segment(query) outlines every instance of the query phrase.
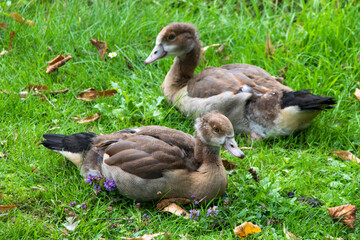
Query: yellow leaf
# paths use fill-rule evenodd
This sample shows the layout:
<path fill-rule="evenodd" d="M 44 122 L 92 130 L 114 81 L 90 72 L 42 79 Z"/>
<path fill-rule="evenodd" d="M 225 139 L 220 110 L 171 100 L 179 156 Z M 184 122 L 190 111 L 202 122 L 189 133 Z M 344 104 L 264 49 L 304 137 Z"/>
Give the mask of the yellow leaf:
<path fill-rule="evenodd" d="M 254 224 L 250 222 L 246 222 L 234 228 L 234 234 L 238 236 L 240 238 L 244 238 L 248 235 L 261 232 L 261 228 L 257 225 L 254 225 Z"/>

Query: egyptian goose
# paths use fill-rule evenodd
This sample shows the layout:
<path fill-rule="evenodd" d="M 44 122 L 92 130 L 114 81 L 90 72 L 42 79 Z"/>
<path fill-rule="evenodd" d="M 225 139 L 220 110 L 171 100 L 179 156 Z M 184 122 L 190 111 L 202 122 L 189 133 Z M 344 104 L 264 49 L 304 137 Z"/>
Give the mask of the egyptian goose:
<path fill-rule="evenodd" d="M 133 129 L 126 129 L 107 135 L 97 135 L 93 133 L 79 133 L 67 136 L 56 134 L 44 134 L 45 141 L 41 142 L 43 146 L 60 153 L 66 157 L 81 169 L 81 173 L 86 179 L 90 174 L 94 176 L 99 175 L 114 181 L 119 192 L 128 197 L 141 201 L 157 200 L 163 198 L 172 198 L 181 197 L 189 199 L 193 195 L 204 203 L 224 193 L 228 183 L 226 171 L 219 156 L 221 145 L 233 155 L 239 158 L 243 158 L 244 154 L 238 147 L 234 139 L 234 132 L 231 122 L 223 115 L 217 112 L 211 112 L 196 120 L 195 125 L 195 138 L 186 133 L 162 126 L 146 126 Z"/>
<path fill-rule="evenodd" d="M 197 74 L 193 74 L 201 55 L 201 46 L 196 27 L 187 23 L 171 23 L 160 31 L 156 39 L 156 45 L 144 64 L 147 64 L 168 56 L 176 56 L 172 66 L 167 74 L 161 87 L 165 96 L 171 103 L 175 104 L 180 111 L 186 115 L 194 116 L 215 110 L 219 111 L 229 118 L 233 125 L 236 132 L 243 132 L 256 139 L 272 136 L 288 135 L 294 131 L 301 130 L 309 126 L 313 118 L 317 116 L 322 110 L 330 109 L 335 102 L 334 98 L 318 96 L 310 93 L 311 90 L 295 91 L 281 83 L 278 78 L 272 76 L 264 70 L 256 66 L 245 64 L 230 64 L 219 67 L 209 67 Z"/>

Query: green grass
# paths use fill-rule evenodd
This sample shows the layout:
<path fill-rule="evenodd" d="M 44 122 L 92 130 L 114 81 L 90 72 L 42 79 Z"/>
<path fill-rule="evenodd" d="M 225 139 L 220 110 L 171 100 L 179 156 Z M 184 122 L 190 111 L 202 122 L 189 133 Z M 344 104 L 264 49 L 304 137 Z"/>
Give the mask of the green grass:
<path fill-rule="evenodd" d="M 360 239 L 359 220 L 352 230 L 340 223 L 332 223 L 326 208 L 350 203 L 360 208 L 360 164 L 353 162 L 344 162 L 330 153 L 335 150 L 348 150 L 360 156 L 360 103 L 354 99 L 355 88 L 359 88 L 360 70 L 360 40 L 359 1 L 282 1 L 277 5 L 254 0 L 239 3 L 235 1 L 119 1 L 21 1 L 13 1 L 10 9 L 1 1 L 2 13 L 16 12 L 36 23 L 33 28 L 20 24 L 4 14 L 0 14 L 0 22 L 8 23 L 8 31 L 0 30 L 0 50 L 8 48 L 10 31 L 16 31 L 11 51 L 0 58 L 0 89 L 16 94 L 30 84 L 46 85 L 53 91 L 69 88 L 69 92 L 53 96 L 46 94 L 55 107 L 33 95 L 22 100 L 15 94 L 0 94 L 0 151 L 9 157 L 0 159 L 0 205 L 19 204 L 17 208 L 0 215 L 0 239 L 100 239 L 118 239 L 122 236 L 133 237 L 164 231 L 171 233 L 171 239 L 236 239 L 232 229 L 246 220 L 261 226 L 262 232 L 249 239 L 284 239 L 283 224 L 300 239 L 324 239 L 326 235 L 348 239 Z M 226 43 L 226 50 L 220 55 L 210 48 L 205 54 L 206 64 L 201 64 L 196 71 L 233 62 L 244 62 L 260 66 L 275 76 L 284 66 L 288 66 L 285 83 L 294 89 L 314 89 L 314 93 L 334 97 L 339 101 L 334 109 L 320 114 L 307 130 L 292 136 L 252 143 L 247 137 L 237 137 L 239 146 L 252 146 L 253 150 L 245 150 L 246 158 L 240 161 L 226 153 L 222 156 L 238 163 L 238 168 L 229 174 L 229 185 L 226 195 L 213 203 L 220 208 L 219 218 L 229 222 L 221 228 L 211 228 L 214 219 L 206 217 L 207 206 L 203 208 L 199 221 L 192 221 L 155 211 L 153 203 L 144 203 L 139 211 L 134 200 L 124 199 L 113 201 L 121 195 L 93 195 L 91 188 L 83 181 L 75 167 L 57 154 L 38 145 L 44 133 L 70 134 L 81 131 L 92 131 L 96 133 L 109 133 L 123 128 L 154 124 L 163 125 L 193 134 L 193 121 L 185 118 L 163 99 L 160 86 L 173 61 L 168 58 L 146 66 L 142 62 L 151 51 L 157 34 L 162 27 L 173 21 L 185 21 L 197 25 L 204 46 L 216 43 Z M 65 209 L 71 201 L 88 203 L 88 210 L 73 209 L 81 221 L 76 230 L 67 237 L 61 232 L 67 213 Z M 123 91 L 113 97 L 87 102 L 75 99 L 79 92 L 91 87 L 103 91 L 114 86 Z M 117 51 L 118 57 L 101 61 L 96 49 L 90 43 L 89 38 L 105 40 L 111 51 Z M 45 74 L 47 63 L 59 54 L 70 54 L 74 58 L 54 73 Z M 296 197 L 305 196 L 319 199 L 324 205 L 314 208 L 286 196 L 286 192 L 296 190 Z M 71 117 L 84 117 L 99 112 L 103 113 L 97 123 L 77 124 Z M 267 33 L 271 36 L 272 45 L 283 47 L 276 48 L 272 61 L 265 55 L 265 42 Z M 257 185 L 247 170 L 250 166 L 256 168 L 261 180 Z M 277 218 L 281 223 L 267 226 L 268 218 Z M 120 219 L 129 217 L 135 221 L 97 220 L 101 218 Z M 133 71 L 127 68 L 124 56 L 133 64 Z M 145 212 L 151 217 L 150 221 L 143 221 Z M 31 190 L 33 186 L 43 187 L 42 191 Z M 229 53 L 233 55 L 229 60 L 223 60 Z M 109 226 L 115 223 L 120 223 L 114 229 Z M 222 202 L 226 199 L 230 201 L 228 206 Z M 112 212 L 106 209 L 112 205 Z"/>

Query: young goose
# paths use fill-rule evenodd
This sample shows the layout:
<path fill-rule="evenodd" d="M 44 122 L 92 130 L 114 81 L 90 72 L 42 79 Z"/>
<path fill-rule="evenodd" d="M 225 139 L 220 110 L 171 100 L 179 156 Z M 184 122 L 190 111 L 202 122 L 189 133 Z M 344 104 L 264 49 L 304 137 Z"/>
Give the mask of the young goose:
<path fill-rule="evenodd" d="M 244 154 L 238 147 L 234 139 L 234 132 L 231 122 L 223 115 L 213 111 L 196 120 L 195 126 L 196 134 L 195 138 L 188 134 L 180 131 L 160 126 L 147 126 L 134 129 L 126 129 L 107 135 L 97 135 L 93 133 L 81 133 L 70 135 L 44 134 L 45 141 L 41 143 L 45 147 L 58 152 L 66 157 L 81 169 L 81 174 L 86 178 L 90 175 L 100 175 L 114 181 L 120 193 L 131 198 L 142 201 L 156 200 L 162 198 L 173 198 L 180 197 L 189 198 L 193 195 L 199 200 L 206 202 L 224 193 L 228 183 L 226 171 L 219 156 L 221 145 L 233 155 L 240 158 L 244 158 Z"/>
<path fill-rule="evenodd" d="M 311 94 L 310 90 L 294 91 L 280 82 L 278 78 L 272 76 L 261 68 L 246 64 L 229 64 L 218 68 L 210 67 L 195 75 L 194 71 L 199 61 L 201 53 L 201 44 L 199 40 L 196 27 L 187 23 L 171 23 L 160 31 L 157 37 L 155 47 L 144 63 L 147 64 L 168 56 L 176 56 L 173 64 L 161 86 L 166 97 L 171 103 L 176 104 L 178 109 L 186 115 L 197 115 L 216 110 L 222 113 L 229 118 L 237 132 L 243 132 L 256 139 L 271 136 L 288 135 L 294 131 L 301 130 L 309 126 L 312 120 L 323 110 L 332 108 L 336 101 L 331 97 L 323 97 Z"/>

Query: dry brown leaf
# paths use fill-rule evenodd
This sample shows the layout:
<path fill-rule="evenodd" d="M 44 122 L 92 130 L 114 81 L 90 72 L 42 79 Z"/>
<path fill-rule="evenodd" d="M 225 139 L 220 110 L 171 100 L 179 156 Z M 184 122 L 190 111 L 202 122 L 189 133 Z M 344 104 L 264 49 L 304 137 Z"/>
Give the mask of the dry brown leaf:
<path fill-rule="evenodd" d="M 17 207 L 17 205 L 0 205 L 0 212 L 3 211 L 11 210 L 12 209 Z"/>
<path fill-rule="evenodd" d="M 2 22 L 0 22 L 0 29 L 6 30 L 8 27 L 6 23 Z"/>
<path fill-rule="evenodd" d="M 358 158 L 350 152 L 348 151 L 332 151 L 332 153 L 336 155 L 340 158 L 345 161 L 347 160 L 354 161 L 358 163 L 360 163 L 360 159 Z"/>
<path fill-rule="evenodd" d="M 244 222 L 244 223 L 234 228 L 234 234 L 238 236 L 240 238 L 245 238 L 247 236 L 252 234 L 261 232 L 261 228 L 257 225 L 252 224 L 254 223 L 248 222 Z"/>
<path fill-rule="evenodd" d="M 351 228 L 354 229 L 354 223 L 356 219 L 356 211 L 358 210 L 356 207 L 356 206 L 349 204 L 345 205 L 342 205 L 337 207 L 327 208 L 330 216 L 333 220 L 335 222 L 339 221 L 344 223 Z"/>
<path fill-rule="evenodd" d="M 360 102 L 360 89 L 356 88 L 355 92 L 354 93 L 354 94 Z"/>
<path fill-rule="evenodd" d="M 151 235 L 147 234 L 143 235 L 144 236 L 133 238 L 123 237 L 120 239 L 133 240 L 151 240 L 158 236 L 166 234 L 169 235 L 168 233 L 164 232 L 159 232 L 161 233 L 149 234 Z"/>
<path fill-rule="evenodd" d="M 216 51 L 216 53 L 220 54 L 224 51 L 225 47 L 225 44 L 221 44 L 221 45 Z"/>
<path fill-rule="evenodd" d="M 17 32 L 13 31 L 10 33 L 10 43 L 8 49 L 8 51 L 10 51 L 12 47 L 13 43 L 13 39 L 16 33 Z"/>
<path fill-rule="evenodd" d="M 84 118 L 77 122 L 77 123 L 81 124 L 86 123 L 94 122 L 99 119 L 100 115 L 100 113 L 96 113 L 96 114 L 91 115 Z"/>
<path fill-rule="evenodd" d="M 235 169 L 237 166 L 237 164 L 233 162 L 231 162 L 226 159 L 223 158 L 221 159 L 224 166 L 226 170 L 229 170 L 227 171 Z"/>
<path fill-rule="evenodd" d="M 102 91 L 98 91 L 93 88 L 90 88 L 83 91 L 78 94 L 77 99 L 88 101 L 93 101 L 97 99 L 97 98 L 106 97 L 110 97 L 117 93 L 117 90 L 114 89 Z"/>
<path fill-rule="evenodd" d="M 65 63 L 71 59 L 72 59 L 72 56 L 68 55 L 65 57 L 61 55 L 60 55 L 56 57 L 56 58 L 49 62 L 49 66 L 48 64 L 46 72 L 48 74 L 60 67 L 64 65 Z"/>
<path fill-rule="evenodd" d="M 176 215 L 186 217 L 184 218 L 189 218 L 189 213 L 185 210 L 176 204 L 175 203 L 171 203 L 170 205 L 164 208 L 161 212 L 169 212 Z"/>
<path fill-rule="evenodd" d="M 20 14 L 12 12 L 12 13 L 9 14 L 13 19 L 20 23 L 23 23 L 25 21 L 25 17 L 24 19 Z"/>
<path fill-rule="evenodd" d="M 33 167 L 31 171 L 32 172 L 37 172 L 38 168 L 39 167 Z"/>
<path fill-rule="evenodd" d="M 234 56 L 231 54 L 230 54 L 226 56 L 225 55 L 224 60 L 228 60 Z"/>
<path fill-rule="evenodd" d="M 274 48 L 271 43 L 270 35 L 268 34 L 267 33 L 266 40 L 266 47 L 265 45 L 266 56 L 267 56 L 271 58 L 272 58 L 272 57 L 274 53 Z"/>
<path fill-rule="evenodd" d="M 29 92 L 30 91 L 32 90 L 37 92 L 44 91 L 48 90 L 48 87 L 44 85 L 31 85 L 31 84 L 25 87 L 25 90 L 26 88 Z"/>
<path fill-rule="evenodd" d="M 285 224 L 284 222 L 283 231 L 286 237 L 286 239 L 295 240 L 301 240 L 301 239 L 297 237 L 292 233 L 286 230 Z"/>
<path fill-rule="evenodd" d="M 172 203 L 176 203 L 181 205 L 185 205 L 190 203 L 191 201 L 191 200 L 184 198 L 170 198 L 168 199 L 164 199 L 162 200 L 158 203 L 157 204 L 155 209 L 158 210 L 160 210 L 168 206 Z"/>
<path fill-rule="evenodd" d="M 103 58 L 106 54 L 108 49 L 107 44 L 105 41 L 100 40 L 90 39 L 90 41 L 98 50 L 99 56 L 100 54 L 101 59 L 103 59 Z"/>
<path fill-rule="evenodd" d="M 0 193 L 0 201 L 2 197 L 2 193 Z"/>

